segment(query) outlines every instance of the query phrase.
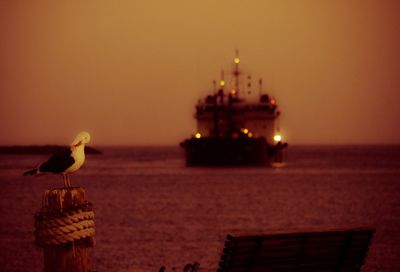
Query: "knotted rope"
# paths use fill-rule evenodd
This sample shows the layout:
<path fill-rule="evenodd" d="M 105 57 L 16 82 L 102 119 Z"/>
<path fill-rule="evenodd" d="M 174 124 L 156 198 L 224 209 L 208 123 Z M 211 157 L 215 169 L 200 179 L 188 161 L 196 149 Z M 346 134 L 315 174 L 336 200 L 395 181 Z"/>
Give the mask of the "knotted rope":
<path fill-rule="evenodd" d="M 60 210 L 57 212 L 47 213 L 49 212 L 40 211 L 35 214 L 35 246 L 42 247 L 64 244 L 86 238 L 93 239 L 95 231 L 94 224 L 94 214 L 92 205 L 88 201 L 85 204 L 73 207 L 67 210 Z"/>

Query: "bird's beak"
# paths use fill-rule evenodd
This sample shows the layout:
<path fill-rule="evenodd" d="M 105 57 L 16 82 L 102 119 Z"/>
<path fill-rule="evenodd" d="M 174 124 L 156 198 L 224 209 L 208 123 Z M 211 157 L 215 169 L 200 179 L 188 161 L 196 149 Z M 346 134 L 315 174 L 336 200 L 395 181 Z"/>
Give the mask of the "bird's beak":
<path fill-rule="evenodd" d="M 78 143 L 74 145 L 74 147 L 78 147 L 78 146 L 82 145 L 82 141 L 79 141 Z"/>

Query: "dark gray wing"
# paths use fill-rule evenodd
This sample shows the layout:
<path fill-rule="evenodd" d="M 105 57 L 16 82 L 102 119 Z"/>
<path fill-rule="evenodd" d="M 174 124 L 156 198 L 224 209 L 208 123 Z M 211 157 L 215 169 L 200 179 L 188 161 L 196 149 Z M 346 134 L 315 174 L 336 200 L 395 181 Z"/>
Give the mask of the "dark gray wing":
<path fill-rule="evenodd" d="M 75 160 L 72 156 L 72 152 L 70 148 L 66 148 L 56 153 L 52 156 L 49 159 L 49 160 L 41 164 L 39 168 L 40 172 L 60 173 L 64 171 L 74 164 Z"/>

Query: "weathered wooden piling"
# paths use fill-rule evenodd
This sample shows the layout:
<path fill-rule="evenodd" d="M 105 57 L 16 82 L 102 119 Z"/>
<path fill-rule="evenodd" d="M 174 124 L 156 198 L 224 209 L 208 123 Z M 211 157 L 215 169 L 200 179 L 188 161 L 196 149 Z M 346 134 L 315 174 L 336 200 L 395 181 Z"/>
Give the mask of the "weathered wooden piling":
<path fill-rule="evenodd" d="M 73 188 L 64 188 L 50 189 L 45 192 L 43 196 L 42 208 L 35 214 L 35 242 L 36 246 L 43 248 L 44 256 L 44 272 L 88 272 L 92 271 L 92 266 L 88 256 L 88 248 L 94 246 L 94 214 L 92 204 L 85 199 L 85 189 L 78 187 Z"/>

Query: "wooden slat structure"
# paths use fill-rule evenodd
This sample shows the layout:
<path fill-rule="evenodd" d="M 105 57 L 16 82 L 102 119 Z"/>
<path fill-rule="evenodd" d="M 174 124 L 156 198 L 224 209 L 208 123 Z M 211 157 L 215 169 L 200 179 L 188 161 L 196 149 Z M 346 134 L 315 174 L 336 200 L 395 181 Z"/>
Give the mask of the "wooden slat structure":
<path fill-rule="evenodd" d="M 227 236 L 217 272 L 245 272 L 249 271 L 258 272 L 282 272 L 287 271 L 306 272 L 351 272 L 360 271 L 366 257 L 375 230 L 370 228 L 358 228 L 354 229 L 300 232 L 292 233 L 279 233 L 260 235 Z"/>

